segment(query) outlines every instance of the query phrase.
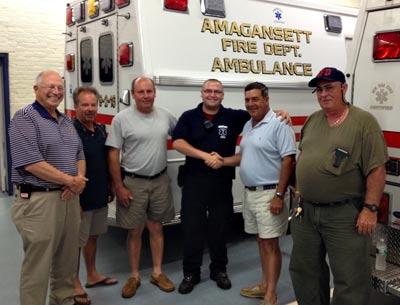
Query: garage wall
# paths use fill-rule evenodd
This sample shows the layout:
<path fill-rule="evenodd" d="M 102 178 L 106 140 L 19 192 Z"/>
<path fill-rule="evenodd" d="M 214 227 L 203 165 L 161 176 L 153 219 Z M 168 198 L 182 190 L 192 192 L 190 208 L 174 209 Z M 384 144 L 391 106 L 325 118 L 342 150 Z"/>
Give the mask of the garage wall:
<path fill-rule="evenodd" d="M 9 53 L 10 104 L 11 102 L 11 116 L 18 109 L 27 104 L 32 102 L 34 96 L 32 87 L 35 78 L 38 73 L 45 69 L 54 69 L 62 73 L 64 58 L 64 36 L 62 33 L 65 29 L 65 0 L 0 0 L 0 53 Z"/>

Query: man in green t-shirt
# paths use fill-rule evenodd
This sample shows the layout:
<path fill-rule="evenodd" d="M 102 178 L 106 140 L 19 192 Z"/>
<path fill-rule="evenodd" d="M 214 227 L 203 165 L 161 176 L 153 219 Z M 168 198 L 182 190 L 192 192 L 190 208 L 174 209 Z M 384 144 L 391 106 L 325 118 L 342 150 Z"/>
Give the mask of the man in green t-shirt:
<path fill-rule="evenodd" d="M 344 74 L 335 68 L 328 67 L 321 70 L 317 76 L 309 82 L 309 87 L 314 87 L 321 109 L 310 116 L 302 129 L 299 147 L 300 153 L 296 169 L 297 191 L 304 203 L 303 217 L 297 217 L 292 221 L 293 249 L 290 265 L 290 271 L 296 297 L 300 305 L 359 305 L 368 304 L 371 281 L 371 270 L 369 254 L 370 236 L 377 224 L 377 210 L 385 183 L 385 163 L 387 159 L 387 150 L 380 127 L 374 117 L 369 113 L 347 103 L 344 98 L 347 88 Z M 329 299 L 329 268 L 333 275 L 334 291 L 331 304 Z M 329 259 L 329 267 L 326 262 L 326 253 Z"/>

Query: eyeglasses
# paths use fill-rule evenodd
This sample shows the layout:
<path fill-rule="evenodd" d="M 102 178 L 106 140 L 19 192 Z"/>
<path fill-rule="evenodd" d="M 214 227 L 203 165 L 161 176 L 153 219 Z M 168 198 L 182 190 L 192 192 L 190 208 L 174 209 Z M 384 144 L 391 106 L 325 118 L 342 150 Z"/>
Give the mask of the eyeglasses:
<path fill-rule="evenodd" d="M 220 90 L 205 89 L 204 88 L 203 93 L 208 94 L 213 94 L 213 93 L 217 95 L 220 95 L 224 93 L 222 92 L 224 91 Z"/>
<path fill-rule="evenodd" d="M 331 93 L 337 86 L 333 85 L 336 83 L 329 83 L 327 84 L 322 86 L 318 86 L 311 92 L 313 93 L 322 94 L 323 92 L 324 91 L 328 93 Z M 340 87 L 342 86 L 340 83 Z"/>
<path fill-rule="evenodd" d="M 48 86 L 41 85 L 39 86 L 45 89 L 50 91 L 54 91 L 57 90 L 59 92 L 64 92 L 64 88 L 65 87 L 61 86 L 50 85 Z"/>

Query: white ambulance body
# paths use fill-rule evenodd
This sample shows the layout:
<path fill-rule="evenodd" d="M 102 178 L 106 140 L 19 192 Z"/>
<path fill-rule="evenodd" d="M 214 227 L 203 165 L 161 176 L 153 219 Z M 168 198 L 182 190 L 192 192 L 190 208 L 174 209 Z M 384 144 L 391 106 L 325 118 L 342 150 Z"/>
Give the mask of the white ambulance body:
<path fill-rule="evenodd" d="M 352 103 L 363 108 L 373 114 L 377 119 L 383 131 L 388 147 L 390 159 L 387 165 L 387 179 L 385 191 L 389 194 L 389 224 L 397 221 L 400 225 L 399 218 L 394 217 L 393 212 L 400 211 L 400 0 L 387 1 L 383 0 L 365 0 L 362 5 L 354 37 L 354 53 L 347 69 L 349 75 Z"/>
<path fill-rule="evenodd" d="M 387 238 L 388 252 L 387 259 L 388 263 L 386 271 L 374 271 L 372 281 L 374 288 L 386 293 L 400 296 L 400 158 L 400 0 L 364 0 L 361 5 L 353 41 L 353 52 L 346 70 L 349 82 L 351 102 L 373 114 L 377 119 L 383 131 L 387 143 L 390 160 L 386 165 L 387 174 L 385 192 L 380 204 L 379 218 L 380 224 L 376 233 L 377 238 L 384 232 Z"/>
<path fill-rule="evenodd" d="M 270 89 L 270 104 L 273 109 L 286 109 L 291 113 L 297 134 L 308 115 L 320 107 L 306 84 L 323 66 L 333 66 L 344 70 L 346 66 L 346 49 L 345 40 L 353 35 L 358 10 L 322 4 L 317 1 L 219 0 L 81 0 L 67 4 L 67 16 L 65 57 L 66 113 L 74 115 L 72 93 L 77 86 L 88 85 L 96 87 L 102 96 L 99 108 L 98 121 L 110 125 L 114 114 L 134 103 L 130 94 L 131 81 L 139 75 L 146 74 L 154 79 L 157 91 L 156 105 L 168 108 L 177 118 L 184 111 L 195 107 L 200 101 L 201 82 L 209 78 L 218 78 L 225 86 L 224 106 L 234 108 L 244 108 L 243 87 L 251 81 L 263 81 Z M 180 191 L 176 183 L 177 166 L 184 162 L 183 156 L 172 150 L 169 142 L 168 173 L 173 180 L 173 188 L 176 211 L 180 212 Z M 243 189 L 237 178 L 233 190 L 236 211 L 240 211 Z"/>

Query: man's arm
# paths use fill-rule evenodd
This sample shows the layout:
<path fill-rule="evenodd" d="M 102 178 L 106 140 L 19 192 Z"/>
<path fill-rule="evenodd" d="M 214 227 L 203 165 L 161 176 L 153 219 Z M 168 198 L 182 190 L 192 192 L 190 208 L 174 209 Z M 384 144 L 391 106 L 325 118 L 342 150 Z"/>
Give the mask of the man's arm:
<path fill-rule="evenodd" d="M 33 175 L 43 180 L 55 183 L 66 186 L 73 192 L 77 194 L 81 192 L 85 186 L 87 179 L 82 175 L 78 172 L 78 176 L 72 176 L 65 173 L 59 170 L 47 162 L 45 161 L 41 161 L 36 163 L 30 164 L 25 166 L 24 169 L 29 172 Z M 84 160 L 81 161 L 85 162 Z"/>
<path fill-rule="evenodd" d="M 284 201 L 284 195 L 286 191 L 289 181 L 291 175 L 294 168 L 295 160 L 295 155 L 289 155 L 282 158 L 280 176 L 278 184 L 276 191 L 277 194 L 281 194 L 280 196 L 276 196 L 272 199 L 270 209 L 271 213 L 276 215 L 281 213 L 283 209 Z"/>
<path fill-rule="evenodd" d="M 214 152 L 215 153 L 208 153 L 194 147 L 185 140 L 183 139 L 176 139 L 173 143 L 173 148 L 185 155 L 188 156 L 192 157 L 197 159 L 204 160 L 205 164 L 208 166 L 212 167 L 213 169 L 217 169 L 221 167 L 223 163 L 223 158 L 218 154 Z"/>
<path fill-rule="evenodd" d="M 78 194 L 82 193 L 86 185 L 87 184 L 85 184 L 82 189 L 78 190 L 75 192 L 72 191 L 69 187 L 65 186 L 63 187 L 63 191 L 61 194 L 61 199 L 64 200 L 69 200 L 76 196 Z M 86 161 L 82 159 L 80 160 L 78 160 L 77 165 L 78 172 L 78 176 L 82 176 L 84 177 L 86 173 Z M 86 181 L 88 181 L 87 178 Z"/>
<path fill-rule="evenodd" d="M 129 206 L 131 200 L 133 200 L 133 194 L 124 186 L 121 175 L 120 160 L 120 149 L 112 147 L 109 151 L 108 156 L 108 160 L 109 170 L 112 181 L 113 186 L 119 203 L 125 206 Z"/>
<path fill-rule="evenodd" d="M 379 206 L 380 201 L 382 196 L 385 184 L 386 172 L 385 165 L 381 165 L 371 170 L 367 177 L 366 186 L 366 193 L 364 201 L 367 204 L 373 204 Z M 359 234 L 363 234 L 364 235 L 372 233 L 376 226 L 377 220 L 377 212 L 373 212 L 367 209 L 368 208 L 363 208 L 360 213 L 358 217 L 356 226 Z"/>
<path fill-rule="evenodd" d="M 241 158 L 241 154 L 239 153 L 235 153 L 237 154 L 228 157 L 224 157 L 223 160 L 223 166 L 233 166 L 231 167 L 239 166 L 240 164 Z"/>

